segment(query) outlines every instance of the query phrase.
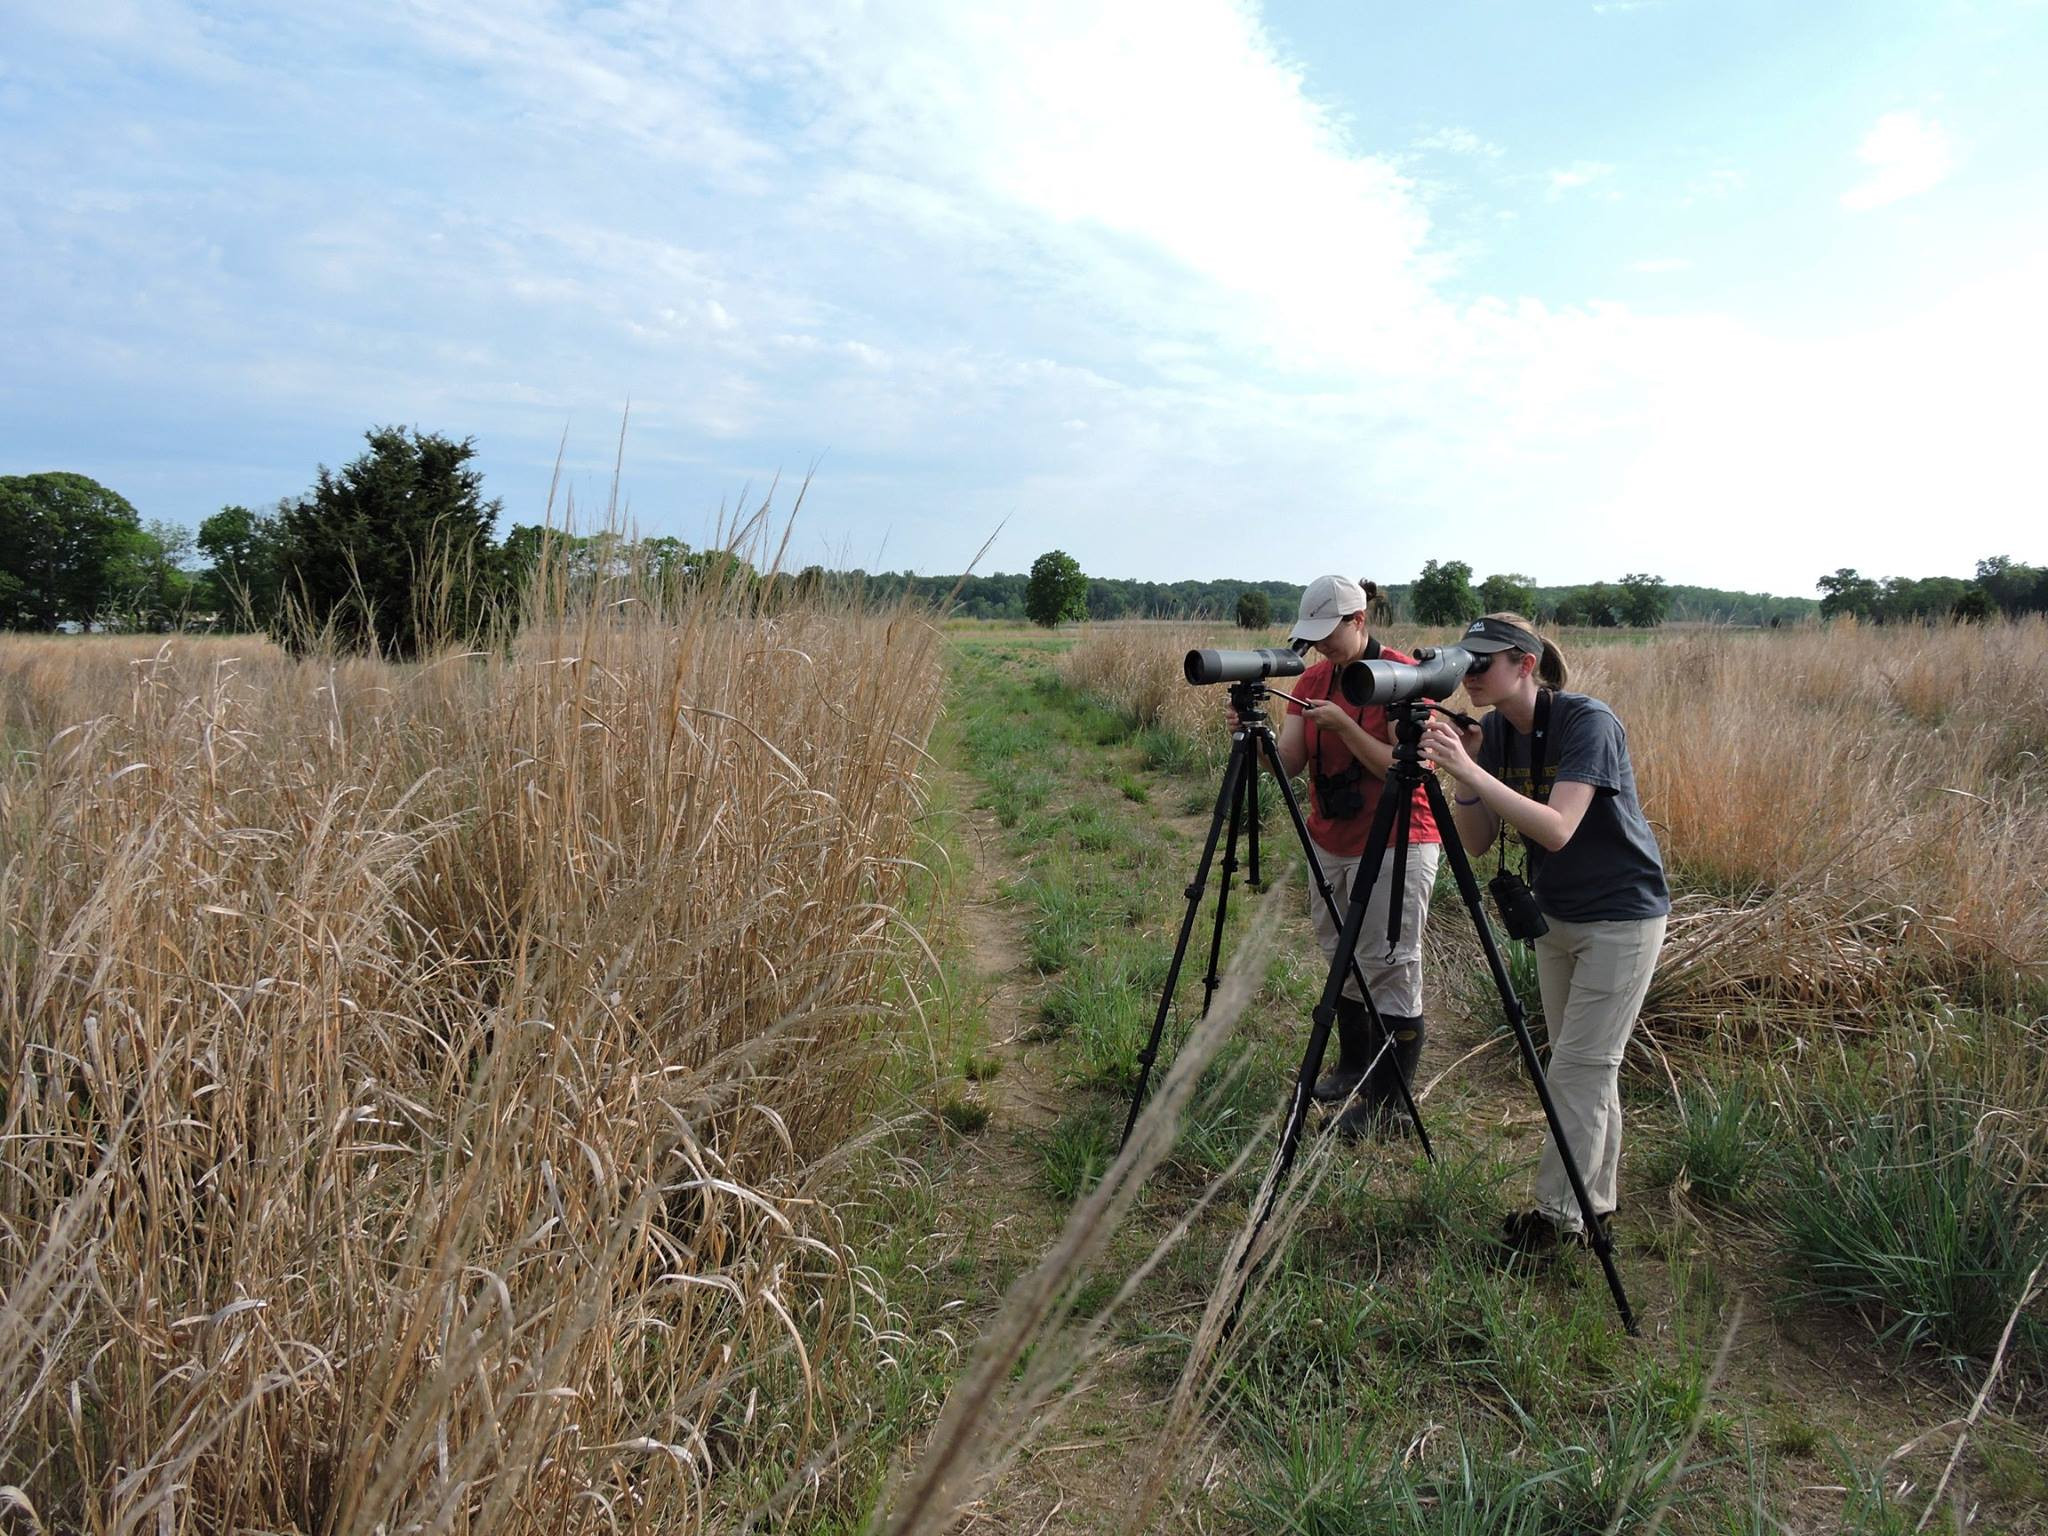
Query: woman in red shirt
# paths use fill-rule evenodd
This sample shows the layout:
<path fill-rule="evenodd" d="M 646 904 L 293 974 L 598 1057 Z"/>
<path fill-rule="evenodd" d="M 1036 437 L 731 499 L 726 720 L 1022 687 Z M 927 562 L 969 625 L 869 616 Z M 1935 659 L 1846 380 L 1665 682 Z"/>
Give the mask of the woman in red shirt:
<path fill-rule="evenodd" d="M 1333 890 L 1340 919 L 1348 905 L 1394 749 L 1384 709 L 1349 705 L 1337 682 L 1343 666 L 1355 660 L 1379 657 L 1408 663 L 1412 658 L 1382 646 L 1368 633 L 1368 597 L 1362 584 L 1340 575 L 1324 575 L 1306 588 L 1291 636 L 1296 648 L 1319 657 L 1295 683 L 1276 746 L 1289 777 L 1310 773 L 1313 794 L 1307 828 L 1317 859 Z M 1347 974 L 1337 1013 L 1338 1063 L 1315 1084 L 1315 1097 L 1333 1103 L 1359 1093 L 1338 1124 L 1347 1134 L 1406 1127 L 1396 1073 L 1413 1084 L 1423 1044 L 1422 935 L 1440 856 L 1441 836 L 1420 788 L 1411 815 L 1399 942 L 1389 950 L 1385 933 L 1393 876 L 1393 849 L 1388 849 L 1376 874 L 1355 954 L 1392 1043 L 1387 1050 L 1372 1025 L 1355 977 Z M 1312 889 L 1310 915 L 1326 960 L 1335 958 L 1339 930 Z"/>

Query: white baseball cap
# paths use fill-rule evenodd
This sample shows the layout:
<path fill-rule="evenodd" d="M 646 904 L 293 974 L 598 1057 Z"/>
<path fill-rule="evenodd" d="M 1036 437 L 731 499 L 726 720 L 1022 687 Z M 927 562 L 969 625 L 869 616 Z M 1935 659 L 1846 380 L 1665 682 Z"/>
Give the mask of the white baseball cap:
<path fill-rule="evenodd" d="M 1362 586 L 1346 576 L 1330 574 L 1317 577 L 1304 591 L 1297 620 L 1290 633 L 1291 639 L 1313 643 L 1327 638 L 1346 615 L 1367 610 L 1368 602 Z"/>

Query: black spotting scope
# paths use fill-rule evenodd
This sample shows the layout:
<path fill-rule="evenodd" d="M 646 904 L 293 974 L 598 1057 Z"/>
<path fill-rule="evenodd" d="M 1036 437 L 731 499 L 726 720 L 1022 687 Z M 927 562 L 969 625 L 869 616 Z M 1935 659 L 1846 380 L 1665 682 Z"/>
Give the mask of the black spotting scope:
<path fill-rule="evenodd" d="M 1251 681 L 1265 678 L 1298 676 L 1306 670 L 1306 662 L 1290 648 L 1264 648 L 1252 650 L 1227 650 L 1207 649 L 1189 650 L 1184 661 L 1185 678 L 1190 684 L 1208 684 Z"/>
<path fill-rule="evenodd" d="M 1402 663 L 1385 659 L 1357 660 L 1343 667 L 1339 680 L 1344 695 L 1353 706 L 1386 705 L 1422 698 L 1441 701 L 1457 690 L 1477 656 L 1461 647 L 1421 648 L 1414 663 Z"/>

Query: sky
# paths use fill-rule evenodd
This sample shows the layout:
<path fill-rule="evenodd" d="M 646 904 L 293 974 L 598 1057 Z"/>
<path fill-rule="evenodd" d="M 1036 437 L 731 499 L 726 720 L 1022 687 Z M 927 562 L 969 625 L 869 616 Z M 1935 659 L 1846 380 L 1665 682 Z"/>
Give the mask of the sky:
<path fill-rule="evenodd" d="M 77 470 L 176 524 L 300 493 L 383 423 L 469 438 L 507 522 L 602 521 L 613 496 L 638 531 L 710 544 L 738 508 L 792 511 L 787 561 L 951 573 L 1021 569 L 1056 546 L 1102 577 L 1305 580 L 1326 569 L 1400 583 L 1433 558 L 1565 584 L 1647 570 L 1671 581 L 1809 596 L 1820 572 L 1966 576 L 1981 556 L 2048 559 L 2048 0 L 1029 0 L 722 0 L 360 0 L 322 8 L 163 0 L 0 0 L 0 474 Z"/>

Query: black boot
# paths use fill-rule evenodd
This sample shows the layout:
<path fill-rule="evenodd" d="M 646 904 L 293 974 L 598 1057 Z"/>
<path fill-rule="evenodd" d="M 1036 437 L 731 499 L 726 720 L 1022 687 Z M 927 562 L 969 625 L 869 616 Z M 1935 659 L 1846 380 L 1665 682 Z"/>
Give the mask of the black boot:
<path fill-rule="evenodd" d="M 1405 1079 L 1412 1095 L 1425 1033 L 1424 1020 L 1418 1016 L 1383 1015 L 1381 1021 L 1392 1043 L 1376 1060 L 1354 1105 L 1340 1120 L 1338 1128 L 1347 1134 L 1407 1135 L 1414 1129 L 1398 1084 Z M 1379 1032 L 1368 1029 L 1376 1046 Z"/>
<path fill-rule="evenodd" d="M 1323 1102 L 1340 1102 L 1349 1097 L 1359 1085 L 1371 1056 L 1367 1040 L 1370 1029 L 1364 1002 L 1340 996 L 1336 1005 L 1335 1028 L 1339 1043 L 1339 1057 L 1336 1065 L 1321 1076 L 1313 1087 L 1313 1098 Z"/>

